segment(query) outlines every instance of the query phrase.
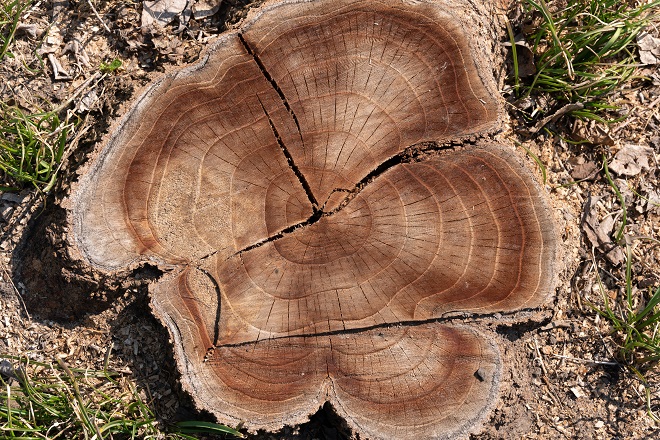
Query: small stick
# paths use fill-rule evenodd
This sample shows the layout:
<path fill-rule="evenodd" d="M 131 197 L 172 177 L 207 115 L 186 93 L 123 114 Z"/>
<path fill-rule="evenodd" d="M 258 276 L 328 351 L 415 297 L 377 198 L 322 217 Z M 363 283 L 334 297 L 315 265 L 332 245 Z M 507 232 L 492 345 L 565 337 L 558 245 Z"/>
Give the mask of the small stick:
<path fill-rule="evenodd" d="M 99 14 L 94 6 L 91 1 L 92 0 L 87 0 L 87 1 L 93 12 L 97 18 L 101 23 L 105 29 L 108 33 L 112 33 L 112 32 L 108 26 L 105 23 L 102 18 Z"/>
<path fill-rule="evenodd" d="M 91 88 L 95 87 L 99 82 L 107 76 L 106 72 L 102 74 L 100 72 L 96 72 L 96 73 L 84 81 L 65 102 L 53 110 L 54 112 L 58 113 L 65 109 L 68 105 L 72 103 L 82 92 L 86 90 L 89 85 L 96 80 L 95 84 L 90 87 Z"/>
<path fill-rule="evenodd" d="M 551 122 L 553 122 L 563 115 L 572 111 L 584 109 L 584 103 L 571 103 L 564 106 L 559 109 L 554 113 L 542 119 L 533 127 L 528 131 L 533 134 L 538 132 L 546 125 Z"/>
<path fill-rule="evenodd" d="M 1 263 L 2 267 L 2 270 L 4 274 L 4 278 L 6 277 L 8 282 L 12 287 L 14 292 L 18 298 L 26 314 L 27 318 L 27 319 L 31 321 L 31 318 L 27 308 L 25 304 L 21 294 L 17 287 L 13 281 L 4 263 Z"/>
<path fill-rule="evenodd" d="M 549 375 L 548 374 L 542 355 L 539 349 L 538 342 L 536 337 L 535 335 L 533 339 L 534 345 L 534 347 L 542 370 L 545 376 Z"/>
<path fill-rule="evenodd" d="M 584 359 L 580 358 L 576 358 L 568 356 L 563 355 L 553 354 L 552 356 L 554 357 L 571 361 L 578 363 L 594 364 L 599 365 L 612 366 L 616 366 L 620 365 L 618 362 L 602 361 Z"/>
<path fill-rule="evenodd" d="M 649 108 L 653 108 L 654 107 L 659 103 L 660 103 L 660 97 L 658 97 L 652 101 L 648 106 Z"/>

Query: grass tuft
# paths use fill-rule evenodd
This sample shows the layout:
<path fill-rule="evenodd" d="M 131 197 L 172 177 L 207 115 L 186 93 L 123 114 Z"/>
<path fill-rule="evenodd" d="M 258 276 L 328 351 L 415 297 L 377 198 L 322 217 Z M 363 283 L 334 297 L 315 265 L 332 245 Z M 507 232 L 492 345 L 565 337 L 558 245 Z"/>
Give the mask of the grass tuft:
<path fill-rule="evenodd" d="M 24 112 L 21 108 L 0 103 L 0 170 L 3 174 L 1 190 L 15 190 L 26 184 L 31 185 L 45 192 L 49 191 L 54 185 L 64 157 L 66 152 L 67 140 L 74 130 L 77 122 L 77 117 L 71 117 L 69 112 L 63 121 L 56 111 L 44 111 L 33 113 Z"/>
<path fill-rule="evenodd" d="M 5 56 L 12 56 L 9 51 L 10 47 L 14 40 L 15 34 L 23 14 L 31 5 L 34 0 L 12 0 L 8 1 L 4 0 L 0 5 L 0 62 L 4 59 Z"/>
<path fill-rule="evenodd" d="M 606 96 L 632 78 L 638 65 L 635 53 L 635 39 L 649 24 L 660 17 L 660 0 L 656 0 L 637 6 L 615 0 L 577 0 L 569 2 L 547 2 L 543 0 L 523 0 L 525 25 L 522 30 L 535 56 L 536 74 L 523 81 L 514 70 L 514 90 L 517 96 L 547 95 L 560 105 L 568 103 L 583 103 L 585 108 L 571 113 L 577 117 L 602 121 L 604 113 L 613 108 L 607 101 Z M 520 62 L 514 53 L 514 67 Z M 560 3 L 565 6 L 556 7 Z"/>
<path fill-rule="evenodd" d="M 0 383 L 0 438 L 29 440 L 48 439 L 84 440 L 91 439 L 97 440 L 118 438 L 125 439 L 147 439 L 192 440 L 195 433 L 211 433 L 242 437 L 242 433 L 225 426 L 207 422 L 182 422 L 166 430 L 157 421 L 154 413 L 146 404 L 130 381 L 119 373 L 109 371 L 71 368 L 61 358 L 52 363 L 36 362 L 24 357 L 0 356 L 2 360 Z"/>
<path fill-rule="evenodd" d="M 654 290 L 650 287 L 647 293 L 643 293 L 637 298 L 633 293 L 631 278 L 631 266 L 632 258 L 630 245 L 626 245 L 626 268 L 625 299 L 622 304 L 612 304 L 601 285 L 605 305 L 603 309 L 596 309 L 599 314 L 610 322 L 614 331 L 619 333 L 623 337 L 619 349 L 619 359 L 638 376 L 646 384 L 646 380 L 643 373 L 656 366 L 660 360 L 660 307 L 660 286 Z"/>
<path fill-rule="evenodd" d="M 627 223 L 625 200 L 609 173 L 607 162 L 604 156 L 603 165 L 607 181 L 617 196 L 622 207 L 622 216 L 621 225 L 616 234 L 616 242 L 625 247 L 625 283 L 623 299 L 614 303 L 607 294 L 599 275 L 597 279 L 604 302 L 604 309 L 592 306 L 597 313 L 611 324 L 613 333 L 617 334 L 619 341 L 618 360 L 624 365 L 643 383 L 646 390 L 647 411 L 650 417 L 660 422 L 660 419 L 653 412 L 650 405 L 650 387 L 645 373 L 657 366 L 660 361 L 660 286 L 648 288 L 648 292 L 639 293 L 633 290 L 632 275 L 632 252 L 630 244 L 631 238 L 623 234 Z"/>

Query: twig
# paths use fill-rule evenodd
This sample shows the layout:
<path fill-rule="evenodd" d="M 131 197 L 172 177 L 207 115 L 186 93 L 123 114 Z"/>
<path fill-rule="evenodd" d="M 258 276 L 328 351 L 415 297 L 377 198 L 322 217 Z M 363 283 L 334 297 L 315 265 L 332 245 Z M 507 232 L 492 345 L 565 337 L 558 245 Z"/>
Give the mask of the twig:
<path fill-rule="evenodd" d="M 564 359 L 570 361 L 578 363 L 582 363 L 599 365 L 612 366 L 616 366 L 620 365 L 618 362 L 604 361 L 591 360 L 561 355 L 556 354 L 552 354 L 552 356 L 560 359 Z"/>
<path fill-rule="evenodd" d="M 25 304 L 21 294 L 11 277 L 6 268 L 4 263 L 0 263 L 2 267 L 3 274 L 4 276 L 12 287 L 14 292 L 18 298 L 26 314 L 27 318 L 31 321 L 31 318 L 27 308 Z"/>
<path fill-rule="evenodd" d="M 540 330 L 545 331 L 550 330 L 556 328 L 568 328 L 572 325 L 570 320 L 562 320 L 560 321 L 554 321 L 544 326 L 540 327 Z"/>
<path fill-rule="evenodd" d="M 59 106 L 52 111 L 58 113 L 66 108 L 70 104 L 84 91 L 85 91 L 92 82 L 96 81 L 94 85 L 89 88 L 93 88 L 95 86 L 103 79 L 108 75 L 104 73 L 96 72 L 96 73 L 84 81 L 74 92 L 68 99 Z"/>
<path fill-rule="evenodd" d="M 648 105 L 648 108 L 652 108 L 656 106 L 659 102 L 660 104 L 660 97 L 659 97 L 655 99 Z"/>
<path fill-rule="evenodd" d="M 555 405 L 559 406 L 563 404 L 555 397 L 554 389 L 552 384 L 548 378 L 548 372 L 544 362 L 542 353 L 540 351 L 538 341 L 536 335 L 533 338 L 534 348 L 542 370 L 543 374 L 541 378 L 546 385 L 548 389 L 548 394 Z"/>
<path fill-rule="evenodd" d="M 543 358 L 539 349 L 538 342 L 536 336 L 534 336 L 533 340 L 534 344 L 534 348 L 537 355 L 537 359 L 538 359 L 542 370 L 545 376 L 549 375 L 548 374 Z"/>
<path fill-rule="evenodd" d="M 553 122 L 563 115 L 572 111 L 584 109 L 584 103 L 571 103 L 564 106 L 559 109 L 554 113 L 542 119 L 533 127 L 528 130 L 532 134 L 539 132 L 544 126 L 551 122 Z"/>
<path fill-rule="evenodd" d="M 97 18 L 101 23 L 105 29 L 108 33 L 112 33 L 112 32 L 108 26 L 105 23 L 102 18 L 99 14 L 94 6 L 91 1 L 92 0 L 87 0 L 87 2 L 91 8 L 93 12 Z"/>
<path fill-rule="evenodd" d="M 567 346 L 566 347 L 566 342 L 563 343 L 562 354 L 563 352 L 562 357 L 559 362 L 559 367 L 563 367 L 564 364 L 566 360 L 567 355 L 566 354 L 565 355 Z"/>

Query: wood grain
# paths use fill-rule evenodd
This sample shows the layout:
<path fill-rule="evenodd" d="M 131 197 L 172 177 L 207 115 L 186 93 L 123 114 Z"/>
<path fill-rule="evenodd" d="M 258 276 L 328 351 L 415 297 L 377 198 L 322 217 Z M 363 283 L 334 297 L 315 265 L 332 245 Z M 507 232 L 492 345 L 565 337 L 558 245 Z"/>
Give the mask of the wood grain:
<path fill-rule="evenodd" d="M 229 423 L 244 422 L 249 429 L 276 429 L 303 421 L 327 400 L 362 436 L 377 438 L 451 437 L 473 431 L 495 400 L 501 366 L 497 349 L 486 335 L 462 326 L 434 322 L 456 312 L 479 314 L 505 313 L 540 307 L 552 292 L 556 237 L 545 194 L 520 158 L 506 146 L 486 140 L 460 147 L 466 138 L 490 134 L 499 128 L 501 113 L 492 79 L 468 35 L 475 30 L 452 14 L 451 4 L 434 2 L 294 0 L 267 3 L 236 31 L 223 35 L 197 65 L 168 74 L 147 89 L 117 126 L 74 192 L 71 217 L 74 246 L 90 264 L 108 271 L 128 270 L 148 261 L 170 272 L 151 287 L 153 310 L 171 332 L 184 384 L 199 405 Z"/>

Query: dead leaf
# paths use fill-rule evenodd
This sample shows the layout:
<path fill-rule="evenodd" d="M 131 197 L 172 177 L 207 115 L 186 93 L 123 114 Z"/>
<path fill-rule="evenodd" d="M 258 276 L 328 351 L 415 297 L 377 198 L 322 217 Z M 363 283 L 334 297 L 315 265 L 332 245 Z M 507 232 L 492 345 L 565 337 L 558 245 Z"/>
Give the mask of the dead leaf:
<path fill-rule="evenodd" d="M 656 189 L 655 189 L 651 191 L 650 190 L 646 197 L 647 199 L 647 210 L 651 210 L 652 209 L 658 211 L 660 211 L 660 190 Z"/>
<path fill-rule="evenodd" d="M 640 60 L 642 64 L 646 64 L 655 65 L 660 63 L 660 38 L 655 37 L 648 33 L 645 32 L 638 35 L 637 40 L 638 46 L 639 48 Z"/>
<path fill-rule="evenodd" d="M 653 153 L 653 149 L 647 146 L 632 144 L 627 144 L 619 151 L 616 154 L 613 161 L 609 164 L 609 168 L 616 173 L 620 175 L 634 176 L 638 174 L 643 170 L 649 170 L 649 155 Z"/>
<path fill-rule="evenodd" d="M 69 8 L 69 4 L 68 0 L 53 0 L 52 5 L 52 18 L 56 21 L 55 19 L 65 10 Z"/>
<path fill-rule="evenodd" d="M 637 204 L 635 207 L 636 211 L 640 213 L 644 213 L 650 211 L 660 213 L 660 189 L 656 188 L 651 184 L 643 184 L 641 190 L 642 196 L 638 199 Z"/>
<path fill-rule="evenodd" d="M 660 136 L 654 136 L 649 139 L 649 142 L 653 148 L 654 147 L 656 150 L 660 151 Z"/>
<path fill-rule="evenodd" d="M 571 387 L 570 389 L 574 396 L 579 399 L 580 398 L 585 397 L 586 395 L 583 390 L 579 387 L 575 386 L 576 387 Z"/>
<path fill-rule="evenodd" d="M 221 4 L 223 0 L 198 0 L 193 2 L 192 9 L 193 15 L 195 19 L 200 19 L 208 17 L 214 15 L 218 11 Z"/>
<path fill-rule="evenodd" d="M 612 264 L 619 265 L 624 261 L 624 254 L 620 247 L 612 240 L 611 235 L 614 229 L 614 219 L 610 216 L 605 217 L 601 223 L 598 219 L 597 202 L 601 199 L 590 195 L 586 201 L 583 214 L 582 227 L 588 239 L 592 246 L 600 250 Z"/>
<path fill-rule="evenodd" d="M 17 25 L 17 26 L 15 31 L 16 35 L 25 35 L 33 39 L 37 38 L 37 35 L 41 32 L 36 24 L 29 24 L 21 23 Z"/>
<path fill-rule="evenodd" d="M 18 379 L 15 368 L 7 359 L 3 359 L 0 363 L 0 375 L 3 380 L 14 379 Z"/>
<path fill-rule="evenodd" d="M 592 121 L 587 122 L 579 120 L 576 120 L 573 126 L 573 130 L 571 134 L 571 139 L 577 142 L 587 142 L 596 145 L 604 145 L 611 146 L 615 145 L 615 141 L 604 127 Z"/>
<path fill-rule="evenodd" d="M 635 194 L 633 192 L 629 182 L 625 179 L 616 178 L 614 182 L 624 200 L 625 206 L 631 206 L 634 202 L 635 198 Z"/>
<path fill-rule="evenodd" d="M 581 180 L 592 179 L 599 173 L 600 167 L 596 163 L 592 161 L 587 161 L 583 156 L 579 156 L 572 164 L 573 168 L 571 172 L 571 177 L 575 180 Z"/>
<path fill-rule="evenodd" d="M 183 13 L 189 6 L 188 0 L 144 0 L 143 4 L 142 21 L 142 28 L 149 28 L 155 25 L 158 26 L 163 27 L 172 22 L 175 18 Z"/>
<path fill-rule="evenodd" d="M 56 80 L 67 80 L 71 79 L 71 76 L 67 70 L 63 67 L 59 61 L 54 55 L 53 53 L 48 53 L 47 58 L 50 62 L 53 73 L 53 78 Z"/>
<path fill-rule="evenodd" d="M 90 59 L 84 47 L 78 39 L 72 39 L 64 48 L 64 53 L 72 53 L 78 63 L 80 63 L 86 67 L 91 67 Z"/>
<path fill-rule="evenodd" d="M 76 111 L 80 113 L 88 111 L 95 107 L 99 100 L 98 94 L 97 94 L 95 89 L 92 89 L 83 96 L 77 104 Z"/>

